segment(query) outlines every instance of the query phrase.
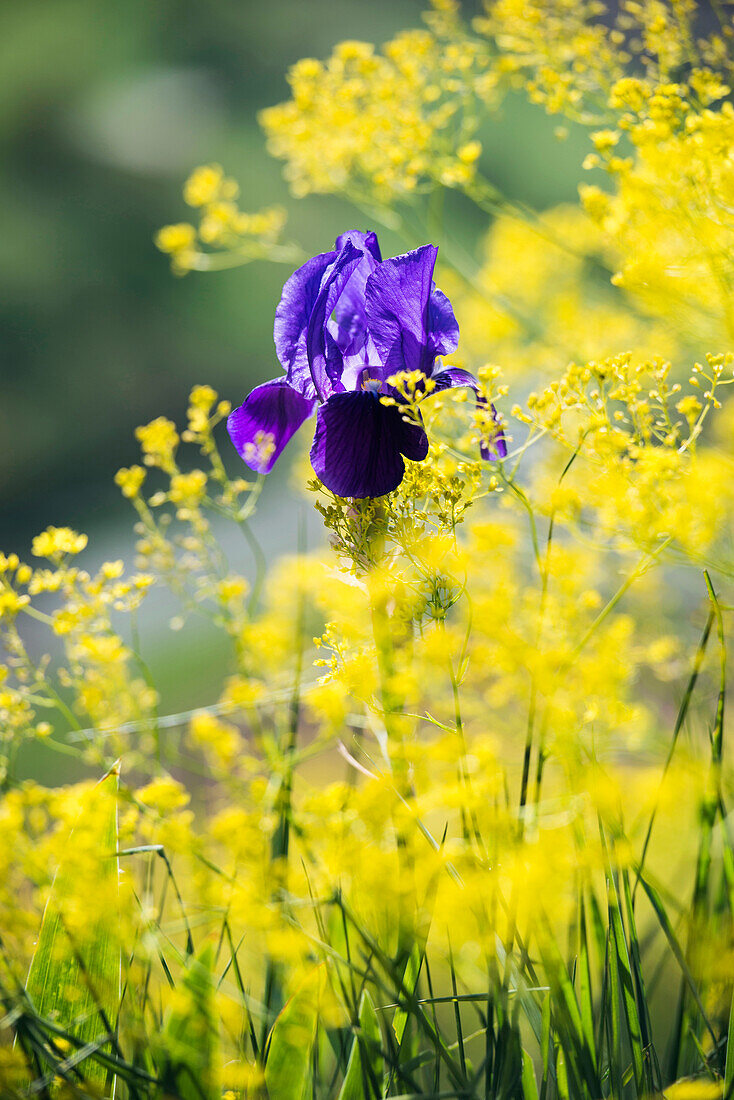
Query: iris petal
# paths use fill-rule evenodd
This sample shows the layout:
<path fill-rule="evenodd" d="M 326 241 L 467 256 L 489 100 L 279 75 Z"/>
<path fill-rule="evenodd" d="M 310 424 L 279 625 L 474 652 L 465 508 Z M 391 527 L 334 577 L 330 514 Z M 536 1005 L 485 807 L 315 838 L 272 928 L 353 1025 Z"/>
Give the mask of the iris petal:
<path fill-rule="evenodd" d="M 450 355 L 457 350 L 459 339 L 459 328 L 450 301 L 442 291 L 434 287 L 430 296 L 429 305 L 428 342 L 433 357 Z"/>
<path fill-rule="evenodd" d="M 419 424 L 405 422 L 398 408 L 383 406 L 376 395 L 363 390 L 332 395 L 318 410 L 315 436 L 311 451 L 311 462 L 316 473 L 326 487 L 339 496 L 357 498 L 382 496 L 396 489 L 404 475 L 405 467 L 402 455 L 418 461 L 427 457 L 428 440 Z"/>
<path fill-rule="evenodd" d="M 294 272 L 286 282 L 275 314 L 274 339 L 277 357 L 286 372 L 289 383 L 307 398 L 315 399 L 316 393 L 309 366 L 306 339 L 308 324 L 325 276 L 337 257 L 337 252 L 328 252 L 314 257 Z"/>
<path fill-rule="evenodd" d="M 431 374 L 435 356 L 428 344 L 429 305 L 432 289 L 432 279 L 437 250 L 433 245 L 426 246 L 382 262 L 368 278 L 366 284 L 365 307 L 369 331 L 388 374 L 404 370 L 422 370 L 427 376 Z"/>
<path fill-rule="evenodd" d="M 375 233 L 366 234 L 358 231 L 352 231 L 337 238 L 337 248 L 342 249 L 349 243 L 362 252 L 362 256 L 336 302 L 334 310 L 334 335 L 341 351 L 345 357 L 355 355 L 363 351 L 367 336 L 367 325 L 365 307 L 365 293 L 366 281 L 381 260 L 380 250 Z"/>
<path fill-rule="evenodd" d="M 333 346 L 327 350 L 327 322 L 348 282 L 362 259 L 364 254 L 347 241 L 323 280 L 309 319 L 306 337 L 308 361 L 315 392 L 320 398 L 325 399 L 332 393 L 333 384 L 330 376 L 340 376 L 339 364 L 333 361 Z"/>
<path fill-rule="evenodd" d="M 382 261 L 382 257 L 377 237 L 374 231 L 365 232 L 358 230 L 352 230 L 344 233 L 339 236 L 336 241 L 336 248 L 339 252 L 345 247 L 347 242 L 364 252 L 369 252 L 374 259 L 378 263 Z"/>
<path fill-rule="evenodd" d="M 292 436 L 314 410 L 315 401 L 306 398 L 289 384 L 285 378 L 279 378 L 256 387 L 239 407 L 233 410 L 228 418 L 227 428 L 235 448 L 248 466 L 259 473 L 268 473 Z"/>

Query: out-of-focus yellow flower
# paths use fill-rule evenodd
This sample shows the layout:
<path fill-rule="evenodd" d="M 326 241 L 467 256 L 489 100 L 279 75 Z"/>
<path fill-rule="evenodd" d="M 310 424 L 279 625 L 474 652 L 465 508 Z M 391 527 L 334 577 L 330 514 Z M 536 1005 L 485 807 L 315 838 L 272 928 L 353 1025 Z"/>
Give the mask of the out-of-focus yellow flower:
<path fill-rule="evenodd" d="M 85 549 L 88 540 L 86 534 L 79 534 L 68 528 L 58 528 L 51 526 L 34 538 L 32 544 L 32 553 L 37 557 L 45 557 L 53 560 L 57 560 L 67 555 L 76 555 Z"/>

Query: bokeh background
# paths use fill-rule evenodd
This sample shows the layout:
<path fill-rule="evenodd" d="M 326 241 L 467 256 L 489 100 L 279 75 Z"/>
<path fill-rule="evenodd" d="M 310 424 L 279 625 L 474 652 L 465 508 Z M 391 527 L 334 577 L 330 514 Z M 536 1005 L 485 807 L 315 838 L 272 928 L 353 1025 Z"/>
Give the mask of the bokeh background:
<path fill-rule="evenodd" d="M 92 0 L 32 0 L 3 6 L 0 16 L 0 324 L 0 549 L 28 558 L 32 536 L 50 524 L 71 526 L 90 535 L 86 564 L 93 569 L 103 558 L 134 558 L 133 512 L 113 484 L 114 471 L 139 459 L 133 428 L 161 414 L 182 423 L 191 385 L 206 382 L 237 405 L 252 386 L 278 373 L 272 342 L 272 318 L 288 268 L 264 262 L 217 273 L 176 278 L 152 241 L 159 226 L 191 216 L 181 197 L 182 182 L 197 164 L 216 161 L 240 182 L 242 210 L 283 202 L 290 212 L 288 235 L 312 254 L 330 248 L 335 235 L 360 223 L 347 203 L 328 196 L 291 200 L 278 163 L 268 156 L 256 116 L 259 109 L 287 98 L 286 68 L 302 56 L 324 57 L 344 37 L 382 43 L 404 28 L 420 25 L 422 0 L 274 0 L 270 5 L 248 0 L 130 0 L 117 5 Z M 557 121 L 512 97 L 483 133 L 483 172 L 506 192 L 542 208 L 575 197 L 579 163 L 586 149 L 584 135 L 573 133 L 561 147 L 552 134 Z M 149 659 L 167 711 L 209 702 L 222 678 L 222 640 L 201 627 L 176 634 L 167 627 L 176 610 L 157 595 L 148 612 Z M 312 542 L 320 537 L 319 519 L 308 502 L 295 505 L 285 460 L 269 478 L 254 525 L 269 559 L 296 547 L 299 522 Z M 487 222 L 468 204 L 453 211 L 453 223 L 470 247 L 480 238 Z M 223 450 L 233 472 L 241 468 L 221 425 Z M 384 254 L 402 250 L 400 244 L 381 233 Z M 57 779 L 64 779 L 63 761 L 48 759 Z M 46 771 L 36 756 L 29 770 Z"/>

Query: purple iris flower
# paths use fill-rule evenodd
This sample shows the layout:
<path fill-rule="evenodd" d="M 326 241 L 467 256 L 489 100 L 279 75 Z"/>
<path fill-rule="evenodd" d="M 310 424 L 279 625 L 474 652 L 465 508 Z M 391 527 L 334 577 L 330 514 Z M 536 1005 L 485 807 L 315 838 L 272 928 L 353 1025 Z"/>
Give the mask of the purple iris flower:
<path fill-rule="evenodd" d="M 386 380 L 401 371 L 418 371 L 435 382 L 433 393 L 457 385 L 479 389 L 475 377 L 461 368 L 436 369 L 439 357 L 455 352 L 460 332 L 449 300 L 432 282 L 437 249 L 431 244 L 383 261 L 375 232 L 350 231 L 337 238 L 335 250 L 313 257 L 287 280 L 275 315 L 274 336 L 276 353 L 286 375 L 260 385 L 228 417 L 228 431 L 236 449 L 248 466 L 260 473 L 268 473 L 293 434 L 314 411 L 317 415 L 315 435 L 310 455 L 313 468 L 324 485 L 338 496 L 355 498 L 378 497 L 395 490 L 405 474 L 404 457 L 419 462 L 428 456 L 428 440 L 421 424 L 401 414 L 402 397 Z M 500 432 L 489 448 L 481 446 L 484 459 L 505 457 L 506 445 Z M 392 396 L 399 405 L 385 406 L 379 396 Z"/>

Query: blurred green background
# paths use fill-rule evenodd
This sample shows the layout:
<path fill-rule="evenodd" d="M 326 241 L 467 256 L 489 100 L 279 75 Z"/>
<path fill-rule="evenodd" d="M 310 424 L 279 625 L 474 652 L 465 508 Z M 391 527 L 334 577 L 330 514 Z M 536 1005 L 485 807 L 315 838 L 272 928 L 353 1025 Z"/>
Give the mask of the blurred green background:
<path fill-rule="evenodd" d="M 289 234 L 313 253 L 330 247 L 335 235 L 356 222 L 347 204 L 327 197 L 290 200 L 278 163 L 267 157 L 256 111 L 287 97 L 286 68 L 301 56 L 325 56 L 344 37 L 380 42 L 421 21 L 422 0 L 276 0 L 268 5 L 248 0 L 130 0 L 118 5 L 89 0 L 30 0 L 3 8 L 0 23 L 0 195 L 4 227 L 0 240 L 1 395 L 0 400 L 0 547 L 27 554 L 30 537 L 51 522 L 87 530 L 129 524 L 129 509 L 111 482 L 116 468 L 137 458 L 133 427 L 161 413 L 181 421 L 190 385 L 206 381 L 237 404 L 252 385 L 278 373 L 272 345 L 272 317 L 287 270 L 279 265 L 257 264 L 222 273 L 175 278 L 151 241 L 159 225 L 188 217 L 180 186 L 193 165 L 216 160 L 241 183 L 243 210 L 281 201 L 291 209 Z M 575 195 L 577 150 L 554 143 L 552 119 L 513 100 L 485 138 L 485 171 L 502 187 L 541 206 Z M 466 228 L 473 236 L 482 226 L 468 210 Z"/>

